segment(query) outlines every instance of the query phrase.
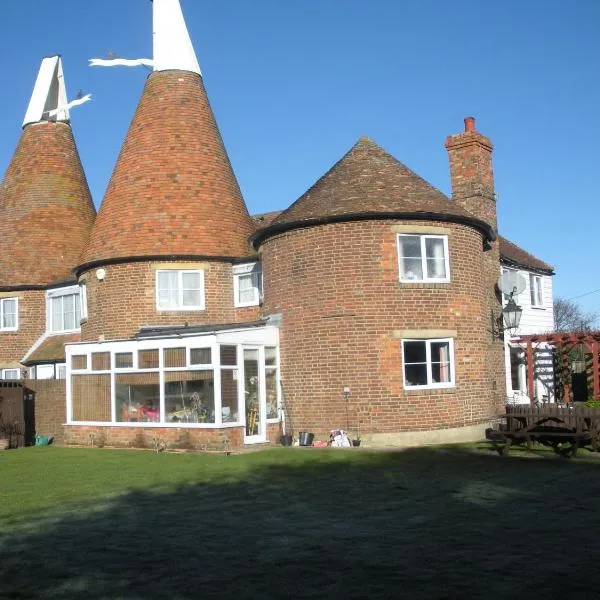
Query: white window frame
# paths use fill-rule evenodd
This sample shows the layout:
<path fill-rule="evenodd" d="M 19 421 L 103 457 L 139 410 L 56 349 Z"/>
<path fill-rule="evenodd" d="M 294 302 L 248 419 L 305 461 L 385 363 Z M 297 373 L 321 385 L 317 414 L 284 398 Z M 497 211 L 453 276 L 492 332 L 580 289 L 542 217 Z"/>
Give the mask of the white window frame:
<path fill-rule="evenodd" d="M 161 312 L 184 312 L 205 310 L 205 282 L 203 269 L 161 269 L 156 271 L 155 280 L 155 287 L 156 309 Z M 177 273 L 177 302 L 178 306 L 174 308 L 160 306 L 159 291 L 159 273 Z M 183 306 L 183 274 L 199 274 L 200 278 L 200 305 Z"/>
<path fill-rule="evenodd" d="M 80 332 L 81 310 L 82 305 L 81 288 L 79 285 L 73 285 L 68 287 L 52 289 L 46 292 L 47 331 L 49 335 L 60 335 L 66 333 Z M 79 295 L 80 311 L 80 317 L 76 324 L 76 327 L 71 329 L 53 329 L 53 320 L 52 301 L 60 297 L 68 296 L 71 295 Z M 63 326 L 64 324 L 64 310 L 63 312 Z"/>
<path fill-rule="evenodd" d="M 400 282 L 405 283 L 450 283 L 450 267 L 448 243 L 448 235 L 408 233 L 397 234 L 397 243 L 398 269 Z M 400 240 L 404 237 L 417 237 L 420 239 L 421 251 L 421 266 L 423 274 L 423 278 L 419 279 L 410 279 L 402 277 L 402 261 L 403 259 Z M 446 277 L 442 278 L 428 277 L 426 253 L 426 239 L 439 239 L 443 241 L 444 255 L 444 260 Z"/>
<path fill-rule="evenodd" d="M 7 369 L 2 369 L 0 373 L 1 375 L 2 380 L 20 380 L 21 378 L 21 370 L 18 368 L 5 368 Z M 11 372 L 16 375 L 16 377 L 12 377 L 6 376 Z"/>
<path fill-rule="evenodd" d="M 0 332 L 6 332 L 17 331 L 19 327 L 19 297 L 8 297 L 6 298 L 0 298 Z M 15 301 L 16 311 L 15 327 L 3 327 L 4 319 L 4 310 L 5 312 L 4 304 L 8 301 Z"/>
<path fill-rule="evenodd" d="M 402 339 L 402 372 L 404 389 L 409 390 L 452 388 L 456 387 L 455 369 L 454 340 L 451 338 L 437 338 L 433 339 Z M 426 344 L 426 356 L 427 384 L 423 385 L 407 385 L 406 380 L 405 345 L 408 342 L 420 342 Z M 431 343 L 449 343 L 450 381 L 435 383 L 432 381 Z"/>
<path fill-rule="evenodd" d="M 66 345 L 67 424 L 137 428 L 149 427 L 214 429 L 219 428 L 237 428 L 245 426 L 245 416 L 242 410 L 242 399 L 241 387 L 243 380 L 243 363 L 242 354 L 243 348 L 275 347 L 277 352 L 277 399 L 278 415 L 281 415 L 281 407 L 279 369 L 279 333 L 276 327 L 268 327 L 264 330 L 240 331 L 235 330 L 204 336 L 196 336 L 185 338 L 112 342 L 76 343 Z M 172 372 L 190 372 L 211 370 L 214 374 L 214 401 L 215 419 L 214 423 L 174 422 L 167 421 L 165 413 L 165 374 Z M 159 377 L 161 415 L 159 422 L 122 422 L 117 419 L 116 388 L 116 378 L 118 374 L 127 372 L 146 373 L 157 373 Z M 72 385 L 72 376 L 82 374 L 111 375 L 111 420 L 106 422 L 73 420 Z M 221 383 L 221 370 L 232 369 L 238 382 L 238 421 L 223 421 Z M 164 350 L 168 348 L 179 348 L 186 347 L 186 367 L 165 367 L 164 362 Z M 159 349 L 159 366 L 151 369 L 140 369 L 138 362 L 139 350 Z M 103 370 L 92 370 L 92 355 L 96 352 L 111 352 L 111 369 Z M 235 365 L 220 365 L 220 349 L 222 345 L 235 346 L 237 358 Z M 211 348 L 211 362 L 203 364 L 191 364 L 191 351 L 195 348 Z M 116 353 L 133 352 L 133 367 L 116 369 Z M 86 365 L 85 369 L 73 369 L 72 364 L 72 356 L 86 356 Z M 264 373 L 264 351 L 260 350 L 259 370 Z M 265 411 L 265 423 L 276 423 L 280 419 L 266 419 Z M 264 398 L 265 389 L 261 392 Z"/>
<path fill-rule="evenodd" d="M 234 307 L 241 307 L 258 306 L 262 300 L 263 288 L 263 282 L 262 269 L 260 263 L 256 262 L 254 263 L 250 263 L 233 266 L 234 298 Z M 253 290 L 254 292 L 252 301 L 242 302 L 239 297 L 240 291 L 239 281 L 241 276 L 251 275 L 253 279 Z"/>
<path fill-rule="evenodd" d="M 541 275 L 537 275 L 533 273 L 529 273 L 530 296 L 531 306 L 534 308 L 544 308 L 543 279 Z M 539 283 L 539 288 L 537 287 Z"/>
<path fill-rule="evenodd" d="M 79 284 L 80 292 L 80 322 L 88 318 L 87 301 L 87 285 L 84 281 Z"/>

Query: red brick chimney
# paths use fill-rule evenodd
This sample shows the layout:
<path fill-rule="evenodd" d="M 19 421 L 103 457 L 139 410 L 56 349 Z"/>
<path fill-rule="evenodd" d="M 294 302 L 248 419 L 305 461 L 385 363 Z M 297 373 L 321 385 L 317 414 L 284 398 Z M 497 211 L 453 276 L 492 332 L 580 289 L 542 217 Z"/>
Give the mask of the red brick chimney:
<path fill-rule="evenodd" d="M 494 189 L 494 181 L 492 163 L 492 154 L 493 146 L 490 140 L 476 130 L 474 117 L 464 118 L 465 128 L 464 132 L 447 137 L 445 145 L 449 155 L 452 192 L 453 199 L 464 208 L 478 218 L 486 222 L 497 230 L 496 203 Z"/>

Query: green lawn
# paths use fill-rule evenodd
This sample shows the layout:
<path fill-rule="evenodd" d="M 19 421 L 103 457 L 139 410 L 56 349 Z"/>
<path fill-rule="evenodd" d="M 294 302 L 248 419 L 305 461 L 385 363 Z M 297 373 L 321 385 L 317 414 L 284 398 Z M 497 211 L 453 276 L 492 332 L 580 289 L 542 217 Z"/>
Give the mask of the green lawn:
<path fill-rule="evenodd" d="M 565 460 L 546 453 L 535 459 L 456 449 L 426 449 L 391 452 L 283 448 L 241 455 L 226 456 L 46 447 L 0 452 L 0 598 L 112 599 L 195 598 L 317 598 L 330 599 L 367 598 L 592 598 L 600 587 L 598 559 L 600 548 L 600 460 Z"/>

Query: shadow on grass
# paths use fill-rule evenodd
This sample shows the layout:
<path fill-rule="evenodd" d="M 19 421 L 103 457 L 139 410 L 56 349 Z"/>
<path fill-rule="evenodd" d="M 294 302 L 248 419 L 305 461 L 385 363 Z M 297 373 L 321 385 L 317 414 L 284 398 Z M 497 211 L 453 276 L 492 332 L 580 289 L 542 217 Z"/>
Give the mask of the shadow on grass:
<path fill-rule="evenodd" d="M 225 465 L 222 481 L 190 482 L 172 491 L 135 491 L 92 505 L 72 507 L 53 519 L 39 518 L 0 536 L 0 598 L 76 599 L 83 598 L 237 598 L 516 598 L 584 598 L 600 585 L 595 556 L 600 549 L 597 533 L 600 521 L 596 503 L 600 490 L 598 465 L 561 461 L 527 460 L 470 454 L 451 450 L 420 449 L 401 452 L 355 453 L 308 451 L 286 460 L 295 450 L 267 452 L 251 468 L 230 477 Z"/>

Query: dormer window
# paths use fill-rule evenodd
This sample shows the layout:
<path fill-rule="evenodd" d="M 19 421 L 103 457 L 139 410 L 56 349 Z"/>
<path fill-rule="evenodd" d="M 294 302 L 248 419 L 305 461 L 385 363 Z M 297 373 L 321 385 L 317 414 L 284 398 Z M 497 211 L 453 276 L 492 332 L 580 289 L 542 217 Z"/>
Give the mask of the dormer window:
<path fill-rule="evenodd" d="M 0 300 L 0 331 L 14 331 L 18 330 L 18 298 L 4 298 Z"/>
<path fill-rule="evenodd" d="M 436 235 L 426 235 L 398 234 L 398 241 L 400 282 L 424 282 L 441 283 L 450 282 L 448 250 L 448 236 Z"/>
<path fill-rule="evenodd" d="M 170 310 L 177 311 L 205 310 L 204 289 L 204 270 L 158 270 L 156 277 L 156 301 L 158 310 Z"/>
<path fill-rule="evenodd" d="M 240 307 L 257 306 L 260 302 L 263 290 L 262 271 L 260 263 L 249 263 L 247 264 L 237 265 L 233 267 L 234 281 L 234 307 Z"/>
<path fill-rule="evenodd" d="M 78 285 L 47 291 L 47 301 L 48 331 L 52 333 L 72 332 L 79 331 L 80 327 L 81 313 L 81 294 L 80 287 Z"/>

